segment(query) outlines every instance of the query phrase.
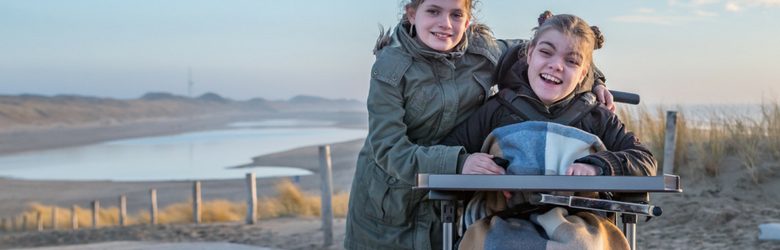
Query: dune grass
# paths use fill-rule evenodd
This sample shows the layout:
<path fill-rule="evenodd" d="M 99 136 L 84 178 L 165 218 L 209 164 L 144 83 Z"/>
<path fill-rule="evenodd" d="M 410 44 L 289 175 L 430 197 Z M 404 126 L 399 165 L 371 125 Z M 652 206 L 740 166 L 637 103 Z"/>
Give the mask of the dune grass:
<path fill-rule="evenodd" d="M 762 114 L 758 117 L 750 117 L 736 111 L 718 110 L 712 110 L 708 115 L 701 115 L 694 119 L 685 116 L 686 112 L 682 107 L 666 108 L 659 106 L 653 113 L 645 106 L 628 108 L 622 107 L 618 110 L 618 115 L 625 124 L 627 129 L 635 133 L 651 150 L 661 166 L 665 160 L 663 154 L 665 127 L 666 110 L 678 110 L 676 151 L 674 161 L 675 173 L 695 178 L 716 176 L 720 174 L 723 163 L 727 158 L 732 157 L 739 162 L 747 177 L 755 183 L 760 183 L 764 174 L 771 173 L 780 167 L 777 162 L 780 157 L 780 103 L 763 103 L 758 107 Z"/>
<path fill-rule="evenodd" d="M 319 217 L 321 212 L 320 196 L 302 192 L 297 186 L 288 180 L 282 180 L 275 185 L 278 195 L 273 197 L 258 198 L 258 219 L 262 220 L 283 217 Z M 56 207 L 57 229 L 72 229 L 72 213 L 71 207 L 59 207 L 37 203 L 32 203 L 28 210 L 16 216 L 16 230 L 20 232 L 24 228 L 29 231 L 36 230 L 37 226 L 36 222 L 39 212 L 44 229 L 52 229 L 52 209 Z M 239 222 L 245 219 L 247 206 L 245 201 L 238 202 L 223 200 L 209 200 L 202 203 L 201 223 L 226 222 Z M 179 203 L 175 203 L 158 210 L 158 224 L 193 223 L 192 201 L 186 201 Z M 100 207 L 98 227 L 115 226 L 119 225 L 119 211 L 117 207 Z M 334 216 L 338 218 L 345 218 L 347 211 L 348 193 L 336 193 L 332 198 Z M 75 211 L 77 218 L 78 228 L 92 228 L 92 209 L 75 206 Z M 148 211 L 139 211 L 135 214 L 128 214 L 126 225 L 149 224 L 150 216 Z M 11 230 L 11 222 L 7 221 L 5 225 L 0 225 L 6 230 Z M 21 225 L 25 216 L 27 217 L 26 226 Z"/>

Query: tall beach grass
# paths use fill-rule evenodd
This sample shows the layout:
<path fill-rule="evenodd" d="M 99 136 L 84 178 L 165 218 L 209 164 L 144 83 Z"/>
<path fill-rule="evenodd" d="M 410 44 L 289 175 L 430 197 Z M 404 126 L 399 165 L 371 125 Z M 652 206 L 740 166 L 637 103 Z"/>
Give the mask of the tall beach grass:
<path fill-rule="evenodd" d="M 661 166 L 665 160 L 663 154 L 665 134 L 665 110 L 678 110 L 677 139 L 674 163 L 675 173 L 694 178 L 705 178 L 719 175 L 726 160 L 731 159 L 738 161 L 747 178 L 756 183 L 760 183 L 766 174 L 774 173 L 780 166 L 777 162 L 780 157 L 780 103 L 762 103 L 751 108 L 761 111 L 759 115 L 751 115 L 735 110 L 714 108 L 705 112 L 697 111 L 696 117 L 690 117 L 691 112 L 680 106 L 670 108 L 659 106 L 653 111 L 644 106 L 632 107 L 621 107 L 617 113 L 626 126 L 627 130 L 634 132 L 651 150 Z"/>

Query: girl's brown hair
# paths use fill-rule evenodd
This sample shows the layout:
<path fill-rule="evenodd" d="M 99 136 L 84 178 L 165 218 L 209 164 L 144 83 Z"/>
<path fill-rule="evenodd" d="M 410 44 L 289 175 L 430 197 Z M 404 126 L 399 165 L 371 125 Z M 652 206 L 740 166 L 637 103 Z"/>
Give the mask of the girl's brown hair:
<path fill-rule="evenodd" d="M 592 61 L 592 54 L 593 50 L 601 48 L 604 42 L 604 36 L 596 26 L 591 26 L 585 21 L 577 16 L 565 14 L 553 15 L 550 11 L 546 11 L 539 15 L 538 21 L 539 26 L 534 29 L 535 31 L 532 39 L 528 47 L 533 47 L 536 45 L 541 34 L 551 29 L 557 30 L 565 35 L 575 38 L 578 42 L 588 64 Z"/>

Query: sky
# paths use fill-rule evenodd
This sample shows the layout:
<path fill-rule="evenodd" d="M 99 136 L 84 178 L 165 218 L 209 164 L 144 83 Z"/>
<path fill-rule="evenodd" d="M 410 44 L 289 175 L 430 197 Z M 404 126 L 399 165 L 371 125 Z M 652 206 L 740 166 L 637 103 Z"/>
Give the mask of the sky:
<path fill-rule="evenodd" d="M 402 2 L 398 0 L 281 1 L 261 0 L 67 0 L 0 0 L 0 95 L 33 94 L 46 95 L 71 94 L 128 99 L 139 97 L 148 91 L 188 95 L 188 71 L 192 70 L 193 95 L 212 92 L 241 101 L 257 97 L 274 100 L 286 99 L 298 95 L 310 95 L 366 101 L 370 68 L 375 59 L 371 51 L 381 23 L 386 29 L 399 23 Z M 596 64 L 606 75 L 609 88 L 641 94 L 643 102 L 669 105 L 682 104 L 741 104 L 780 100 L 780 14 L 780 0 L 615 1 L 611 0 L 579 1 L 536 1 L 484 0 L 477 5 L 474 17 L 492 28 L 497 38 L 528 39 L 539 14 L 548 9 L 556 13 L 574 14 L 601 28 L 606 38 L 605 46 L 593 54 Z"/>

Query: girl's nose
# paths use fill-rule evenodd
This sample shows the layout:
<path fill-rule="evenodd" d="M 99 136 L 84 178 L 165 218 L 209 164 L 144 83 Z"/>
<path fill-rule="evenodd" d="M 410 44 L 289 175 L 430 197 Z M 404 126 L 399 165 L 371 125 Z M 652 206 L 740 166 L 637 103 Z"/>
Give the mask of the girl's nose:
<path fill-rule="evenodd" d="M 556 71 L 562 71 L 563 69 L 563 61 L 554 59 L 549 62 L 551 63 L 548 63 L 548 68 L 549 68 Z"/>
<path fill-rule="evenodd" d="M 439 24 L 441 28 L 446 29 L 451 29 L 452 27 L 452 21 L 448 15 L 442 15 L 442 19 L 440 19 Z"/>

